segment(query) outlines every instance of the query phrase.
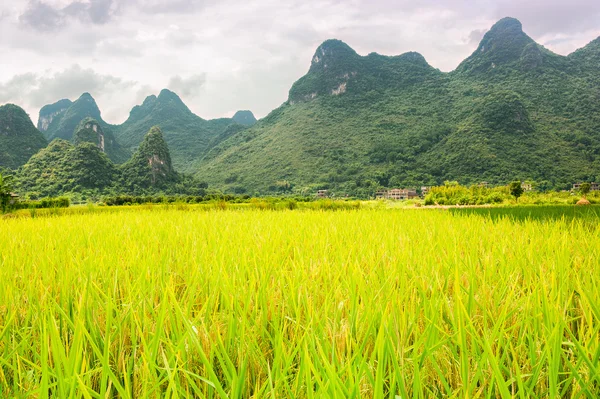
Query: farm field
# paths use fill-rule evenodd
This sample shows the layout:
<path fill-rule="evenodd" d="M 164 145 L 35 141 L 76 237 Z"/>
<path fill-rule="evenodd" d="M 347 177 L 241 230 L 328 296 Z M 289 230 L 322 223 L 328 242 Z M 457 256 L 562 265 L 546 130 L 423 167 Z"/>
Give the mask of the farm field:
<path fill-rule="evenodd" d="M 236 209 L 149 206 L 88 209 L 0 219 L 0 397 L 39 398 L 252 398 L 597 398 L 600 390 L 600 208 L 563 206 L 545 207 L 440 209 L 300 209 L 262 210 L 251 207 Z"/>

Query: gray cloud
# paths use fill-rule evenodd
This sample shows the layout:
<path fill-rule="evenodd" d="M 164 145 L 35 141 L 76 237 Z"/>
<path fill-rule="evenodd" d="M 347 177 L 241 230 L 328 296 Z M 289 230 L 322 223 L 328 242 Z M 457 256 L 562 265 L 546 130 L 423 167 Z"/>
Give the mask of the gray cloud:
<path fill-rule="evenodd" d="M 136 85 L 136 82 L 126 81 L 118 77 L 100 74 L 91 69 L 85 69 L 78 65 L 74 65 L 63 71 L 47 76 L 39 76 L 37 80 L 36 85 L 32 87 L 32 93 L 34 100 L 32 104 L 37 106 L 41 106 L 61 98 L 73 98 L 77 97 L 84 92 L 89 92 L 95 95 L 102 95 L 108 92 L 122 90 Z"/>
<path fill-rule="evenodd" d="M 12 102 L 30 109 L 38 109 L 45 105 L 64 98 L 76 99 L 84 92 L 90 92 L 95 98 L 110 98 L 119 97 L 122 93 L 135 88 L 138 84 L 133 81 L 127 81 L 111 75 L 100 74 L 91 69 L 85 69 L 78 65 L 74 65 L 69 68 L 59 72 L 31 73 L 19 74 L 4 83 L 0 83 L 0 103 Z M 123 105 L 117 102 L 112 102 L 112 107 L 106 107 L 109 113 L 121 116 Z M 118 112 L 115 113 L 115 105 Z"/>
<path fill-rule="evenodd" d="M 201 93 L 202 89 L 206 82 L 206 74 L 199 74 L 184 78 L 178 75 L 171 78 L 168 84 L 168 88 L 184 97 L 195 97 Z"/>
<path fill-rule="evenodd" d="M 113 1 L 111 0 L 92 0 L 88 12 L 90 19 L 93 23 L 100 24 L 104 24 L 108 22 L 112 16 L 113 11 L 112 7 Z"/>
<path fill-rule="evenodd" d="M 22 23 L 40 31 L 50 31 L 55 30 L 64 25 L 64 17 L 60 11 L 38 0 L 31 0 L 26 11 L 19 18 Z"/>
<path fill-rule="evenodd" d="M 184 47 L 192 44 L 198 41 L 197 33 L 192 29 L 182 29 L 178 28 L 170 31 L 166 36 L 166 40 L 169 45 L 179 47 Z"/>
<path fill-rule="evenodd" d="M 0 8 L 0 22 L 1 22 L 9 17 L 10 13 L 9 14 L 8 10 L 1 10 Z"/>
<path fill-rule="evenodd" d="M 20 16 L 19 19 L 23 24 L 36 30 L 44 32 L 57 30 L 65 27 L 70 20 L 77 20 L 82 23 L 105 24 L 109 21 L 119 8 L 117 3 L 112 0 L 102 0 L 74 1 L 62 8 L 53 6 L 41 0 L 29 0 L 27 8 Z"/>
<path fill-rule="evenodd" d="M 143 48 L 128 43 L 124 43 L 120 41 L 111 39 L 108 39 L 99 41 L 97 48 L 99 56 L 103 57 L 118 58 L 122 59 L 131 58 L 137 58 L 144 55 Z"/>
<path fill-rule="evenodd" d="M 13 102 L 18 102 L 23 101 L 22 93 L 27 93 L 30 89 L 36 85 L 39 77 L 33 73 L 25 73 L 13 77 L 5 83 L 0 83 L 0 103 Z"/>
<path fill-rule="evenodd" d="M 133 4 L 141 11 L 148 14 L 179 14 L 194 13 L 220 1 L 218 0 L 138 0 Z"/>

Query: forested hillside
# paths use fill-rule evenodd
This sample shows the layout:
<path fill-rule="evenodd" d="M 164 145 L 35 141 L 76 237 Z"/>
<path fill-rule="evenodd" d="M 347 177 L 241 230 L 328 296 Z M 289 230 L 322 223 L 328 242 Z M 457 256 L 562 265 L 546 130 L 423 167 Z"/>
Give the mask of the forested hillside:
<path fill-rule="evenodd" d="M 231 118 L 226 118 L 211 120 L 204 120 L 190 111 L 176 93 L 165 89 L 158 96 L 150 96 L 146 98 L 142 105 L 137 106 L 132 109 L 126 122 L 115 128 L 117 140 L 130 150 L 134 150 L 142 141 L 146 133 L 152 126 L 159 126 L 164 133 L 165 139 L 171 149 L 174 167 L 182 171 L 191 172 L 190 168 L 193 163 L 204 156 L 212 141 L 226 130 L 229 125 L 236 124 Z"/>
<path fill-rule="evenodd" d="M 166 141 L 171 149 L 174 166 L 180 171 L 195 172 L 192 165 L 204 156 L 214 143 L 220 142 L 224 134 L 228 135 L 230 131 L 255 124 L 256 120 L 251 111 L 240 111 L 231 118 L 224 118 L 212 120 L 205 120 L 192 113 L 176 93 L 165 89 L 157 96 L 148 96 L 142 104 L 134 107 L 130 112 L 129 118 L 122 125 L 111 125 L 102 119 L 100 110 L 90 93 L 85 93 L 75 102 L 65 99 L 43 107 L 39 112 L 38 127 L 50 141 L 57 137 L 72 141 L 81 121 L 88 118 L 97 122 L 97 126 L 101 128 L 105 143 L 104 151 L 113 162 L 121 164 L 127 161 L 142 142 L 147 132 L 154 126 L 159 126 L 164 133 Z"/>
<path fill-rule="evenodd" d="M 159 127 L 152 127 L 143 139 L 142 143 L 131 159 L 123 165 L 115 165 L 103 151 L 100 139 L 100 130 L 92 128 L 98 123 L 91 119 L 85 119 L 80 125 L 75 137 L 74 144 L 63 139 L 55 139 L 45 148 L 33 156 L 17 173 L 18 191 L 34 198 L 71 194 L 77 194 L 85 198 L 97 198 L 101 195 L 114 194 L 125 194 L 148 195 L 161 193 L 198 195 L 203 192 L 206 185 L 188 176 L 177 173 L 171 163 L 170 152 Z"/>
<path fill-rule="evenodd" d="M 38 127 L 49 141 L 59 138 L 64 140 L 73 141 L 77 132 L 81 129 L 81 122 L 85 119 L 95 121 L 96 126 L 101 128 L 101 132 L 98 136 L 98 140 L 102 139 L 102 150 L 114 163 L 124 163 L 131 155 L 129 151 L 123 148 L 115 138 L 112 131 L 114 127 L 105 122 L 101 116 L 101 111 L 92 96 L 88 93 L 84 93 L 74 103 L 67 99 L 60 100 L 56 103 L 43 107 L 40 111 L 38 122 Z"/>
<path fill-rule="evenodd" d="M 21 108 L 15 105 L 9 104 L 0 107 L 0 168 L 6 168 L 15 169 L 26 163 L 30 157 L 48 144 L 46 140 L 33 124 L 27 113 Z"/>
<path fill-rule="evenodd" d="M 371 192 L 380 186 L 431 185 L 454 179 L 466 184 L 484 181 L 503 184 L 515 178 L 545 181 L 546 186 L 565 187 L 578 180 L 600 180 L 600 116 L 599 39 L 567 57 L 555 54 L 537 44 L 523 32 L 520 22 L 506 17 L 491 28 L 473 54 L 451 73 L 443 73 L 431 67 L 419 53 L 408 53 L 394 58 L 373 54 L 361 56 L 341 41 L 329 40 L 316 50 L 309 72 L 292 86 L 288 101 L 254 126 L 229 137 L 213 149 L 197 166 L 199 176 L 213 184 L 238 192 L 309 191 L 319 188 L 330 188 L 342 193 L 357 194 Z"/>
<path fill-rule="evenodd" d="M 62 100 L 41 109 L 38 126 L 49 141 L 55 138 L 69 140 L 76 148 L 84 142 L 91 143 L 117 165 L 126 163 L 135 176 L 143 164 L 130 155 L 139 149 L 148 131 L 157 126 L 170 150 L 171 169 L 194 174 L 198 179 L 227 192 L 261 194 L 288 192 L 311 193 L 318 189 L 328 189 L 337 194 L 369 196 L 382 187 L 437 185 L 447 180 L 456 181 L 466 185 L 486 181 L 492 184 L 504 184 L 515 179 L 534 180 L 546 188 L 568 189 L 575 181 L 600 181 L 600 38 L 567 56 L 557 55 L 536 43 L 524 32 L 520 21 L 505 17 L 486 33 L 477 49 L 452 72 L 444 73 L 430 66 L 422 55 L 413 52 L 391 57 L 372 53 L 363 57 L 342 41 L 329 39 L 316 49 L 309 71 L 292 86 L 285 103 L 258 122 L 250 111 L 240 111 L 231 118 L 204 120 L 193 113 L 174 92 L 164 90 L 132 109 L 129 118 L 121 125 L 110 125 L 102 120 L 100 110 L 91 95 L 85 93 L 76 101 Z M 4 121 L 8 114 L 20 128 L 0 130 L 0 166 L 17 168 L 46 143 L 24 113 L 4 108 Z M 76 175 L 64 177 L 71 180 L 67 190 L 88 186 L 76 184 Z M 141 181 L 131 182 L 130 189 L 139 191 L 144 189 Z M 68 147 L 68 143 L 59 142 L 46 152 Z M 84 172 L 59 168 L 77 175 Z"/>

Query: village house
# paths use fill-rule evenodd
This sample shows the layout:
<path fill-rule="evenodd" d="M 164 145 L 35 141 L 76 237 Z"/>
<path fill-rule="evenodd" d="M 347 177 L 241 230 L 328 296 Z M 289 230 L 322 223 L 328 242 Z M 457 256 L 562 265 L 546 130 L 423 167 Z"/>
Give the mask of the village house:
<path fill-rule="evenodd" d="M 9 202 L 10 205 L 13 205 L 18 201 L 19 195 L 18 195 L 14 193 L 10 193 L 10 197 Z"/>
<path fill-rule="evenodd" d="M 383 199 L 402 200 L 413 199 L 418 197 L 416 190 L 412 189 L 399 189 L 395 188 L 397 189 L 393 189 L 385 191 L 379 191 L 375 194 L 377 199 Z"/>
<path fill-rule="evenodd" d="M 532 183 L 527 182 L 523 182 L 521 185 L 522 189 L 526 192 L 530 192 L 533 191 L 533 187 Z"/>
<path fill-rule="evenodd" d="M 600 191 L 600 184 L 598 183 L 593 182 L 591 183 L 590 184 L 590 191 Z M 573 185 L 573 191 L 578 191 L 581 189 L 581 185 L 584 183 L 576 183 L 574 184 Z"/>
<path fill-rule="evenodd" d="M 430 189 L 430 187 L 426 186 L 422 186 L 421 189 L 421 196 L 424 197 L 429 193 Z"/>
<path fill-rule="evenodd" d="M 329 191 L 327 190 L 318 190 L 316 196 L 318 198 L 328 198 L 329 196 Z"/>

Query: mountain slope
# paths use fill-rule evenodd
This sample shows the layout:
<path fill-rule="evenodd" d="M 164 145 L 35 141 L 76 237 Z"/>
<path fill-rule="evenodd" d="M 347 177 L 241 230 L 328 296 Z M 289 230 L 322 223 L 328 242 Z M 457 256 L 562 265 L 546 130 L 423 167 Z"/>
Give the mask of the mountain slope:
<path fill-rule="evenodd" d="M 39 116 L 38 125 L 48 139 L 60 138 L 73 141 L 74 133 L 82 120 L 89 118 L 96 120 L 106 138 L 104 151 L 115 163 L 123 163 L 129 159 L 131 152 L 139 146 L 148 131 L 154 126 L 160 126 L 171 149 L 174 166 L 181 171 L 193 171 L 192 165 L 205 156 L 212 144 L 219 141 L 231 125 L 250 126 L 257 122 L 251 111 L 240 111 L 232 118 L 224 118 L 212 120 L 205 120 L 192 113 L 179 97 L 174 93 L 165 89 L 157 96 L 148 96 L 142 104 L 133 108 L 127 121 L 120 125 L 110 125 L 101 119 L 101 113 L 95 101 L 90 94 L 84 93 L 77 101 L 63 100 L 43 107 Z"/>
<path fill-rule="evenodd" d="M 162 131 L 171 151 L 174 166 L 179 170 L 189 171 L 191 163 L 202 157 L 207 150 L 210 142 L 234 122 L 227 118 L 212 120 L 205 120 L 192 113 L 189 109 L 175 93 L 165 89 L 157 96 L 148 96 L 142 104 L 133 108 L 127 121 L 115 128 L 115 136 L 126 148 L 133 149 L 140 145 L 148 131 L 155 126 L 159 126 Z"/>
<path fill-rule="evenodd" d="M 159 127 L 156 126 L 151 128 L 138 148 L 132 157 L 127 163 L 123 165 L 123 172 L 130 188 L 134 191 L 147 187 L 164 188 L 178 180 L 178 176 L 173 167 L 168 146 Z"/>
<path fill-rule="evenodd" d="M 15 105 L 8 104 L 0 107 L 0 167 L 15 169 L 26 163 L 30 157 L 48 144 L 46 140 L 33 124 L 27 113 L 21 108 Z"/>
<path fill-rule="evenodd" d="M 45 129 L 41 129 L 50 142 L 55 138 L 59 138 L 67 140 L 71 140 L 75 129 L 84 118 L 90 117 L 104 123 L 101 117 L 100 111 L 93 97 L 88 93 L 83 93 L 79 99 L 72 103 L 68 100 L 62 100 L 54 104 L 42 108 L 37 126 L 48 127 Z"/>
<path fill-rule="evenodd" d="M 82 120 L 91 120 L 96 121 L 97 126 L 101 128 L 101 135 L 104 139 L 104 147 L 102 150 L 114 163 L 123 163 L 131 156 L 130 152 L 122 147 L 115 138 L 112 132 L 113 127 L 102 120 L 100 110 L 92 96 L 88 93 L 84 93 L 74 102 L 65 99 L 44 107 L 40 111 L 38 125 L 48 140 L 51 141 L 56 138 L 73 141 L 74 136 L 81 127 Z"/>
<path fill-rule="evenodd" d="M 130 153 L 121 147 L 114 137 L 113 133 L 108 129 L 103 128 L 100 122 L 90 117 L 85 117 L 78 125 L 73 134 L 73 141 L 76 145 L 84 142 L 88 142 L 94 144 L 114 162 L 117 163 L 122 163 L 130 158 Z"/>
<path fill-rule="evenodd" d="M 78 130 L 75 140 L 76 144 L 62 139 L 55 139 L 48 146 L 37 153 L 22 167 L 18 170 L 18 192 L 35 197 L 54 196 L 75 193 L 80 194 L 82 198 L 95 197 L 105 194 L 127 194 L 142 195 L 165 194 L 192 195 L 205 195 L 207 184 L 197 180 L 190 176 L 178 174 L 173 168 L 168 147 L 159 128 L 155 127 L 150 130 L 134 155 L 126 164 L 116 166 L 101 149 L 98 135 L 100 127 L 90 120 L 82 122 L 82 129 Z M 93 126 L 98 126 L 95 132 Z"/>
<path fill-rule="evenodd" d="M 68 108 L 73 104 L 70 100 L 66 99 L 62 99 L 55 103 L 47 105 L 41 108 L 39 114 L 38 123 L 37 127 L 41 132 L 45 132 L 49 129 L 51 124 L 54 122 L 56 127 L 59 123 L 59 121 L 62 117 Z"/>
<path fill-rule="evenodd" d="M 357 195 L 366 195 L 381 186 L 422 185 L 439 184 L 446 180 L 457 180 L 466 184 L 484 181 L 503 184 L 515 178 L 551 181 L 554 186 L 562 188 L 577 180 L 596 180 L 600 178 L 600 84 L 597 71 L 593 69 L 597 46 L 594 42 L 568 57 L 556 55 L 538 45 L 524 33 L 519 21 L 507 18 L 498 22 L 484 37 L 478 49 L 453 72 L 443 73 L 429 66 L 417 52 L 389 58 L 376 54 L 361 56 L 344 43 L 336 40 L 325 41 L 315 52 L 309 72 L 293 85 L 287 102 L 251 128 L 242 130 L 219 142 L 197 165 L 197 175 L 212 184 L 231 191 L 276 192 L 284 180 L 301 192 L 309 192 L 319 187 Z"/>
<path fill-rule="evenodd" d="M 20 169 L 18 177 L 20 192 L 35 193 L 39 196 L 55 196 L 70 192 L 102 191 L 113 185 L 118 178 L 118 170 L 106 155 L 94 144 L 85 142 L 75 146 L 64 139 L 55 139 L 47 147 L 36 154 Z"/>
<path fill-rule="evenodd" d="M 504 18 L 495 24 L 484 36 L 476 51 L 458 66 L 457 72 L 473 74 L 489 72 L 497 68 L 508 66 L 514 66 L 519 63 L 524 67 L 534 68 L 543 64 L 545 60 L 553 58 L 560 59 L 561 57 L 551 53 L 540 46 L 532 39 L 523 32 L 521 23 L 517 20 L 513 18 Z"/>
<path fill-rule="evenodd" d="M 246 126 L 253 126 L 257 121 L 254 115 L 251 111 L 247 110 L 243 110 L 241 111 L 237 111 L 235 115 L 231 119 L 238 124 Z"/>
<path fill-rule="evenodd" d="M 328 40 L 319 47 L 313 57 L 309 72 L 294 84 L 290 91 L 289 98 L 289 103 L 294 104 L 299 102 L 310 101 L 322 96 L 339 96 L 347 92 L 356 93 L 365 93 L 371 91 L 383 91 L 391 88 L 400 89 L 407 89 L 420 84 L 425 84 L 439 77 L 443 74 L 430 66 L 421 54 L 413 52 L 394 57 L 388 57 L 373 53 L 365 57 L 360 56 L 346 44 L 338 40 Z"/>
<path fill-rule="evenodd" d="M 588 68 L 592 70 L 599 71 L 600 69 L 600 37 L 597 38 L 581 49 L 580 49 L 569 55 L 570 59 L 574 60 L 585 68 Z"/>

